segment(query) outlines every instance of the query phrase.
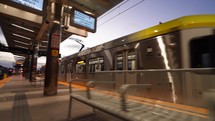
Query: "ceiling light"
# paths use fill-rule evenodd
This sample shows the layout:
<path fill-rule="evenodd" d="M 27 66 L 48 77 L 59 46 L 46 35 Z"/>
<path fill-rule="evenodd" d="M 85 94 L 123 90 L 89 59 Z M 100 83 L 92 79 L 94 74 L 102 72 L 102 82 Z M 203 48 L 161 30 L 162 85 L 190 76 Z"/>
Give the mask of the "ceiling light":
<path fill-rule="evenodd" d="M 94 14 L 88 11 L 83 11 L 88 14 L 94 15 Z"/>
<path fill-rule="evenodd" d="M 19 28 L 20 28 L 27 31 L 31 32 L 35 32 L 35 31 L 21 26 L 15 24 L 11 24 L 11 25 L 16 27 Z"/>
<path fill-rule="evenodd" d="M 12 35 L 26 39 L 31 40 L 31 38 L 27 37 L 17 34 L 13 33 Z"/>
<path fill-rule="evenodd" d="M 46 46 L 40 45 L 40 47 L 48 47 Z"/>
<path fill-rule="evenodd" d="M 16 45 L 14 46 L 19 47 L 25 49 L 29 49 L 27 47 L 19 46 L 20 45 Z"/>
<path fill-rule="evenodd" d="M 60 21 L 54 20 L 53 23 L 61 24 L 60 23 Z"/>
<path fill-rule="evenodd" d="M 16 40 L 14 40 L 14 42 L 26 45 L 30 45 L 31 44 L 23 42 Z"/>
<path fill-rule="evenodd" d="M 48 43 L 48 41 L 42 41 L 42 43 Z"/>

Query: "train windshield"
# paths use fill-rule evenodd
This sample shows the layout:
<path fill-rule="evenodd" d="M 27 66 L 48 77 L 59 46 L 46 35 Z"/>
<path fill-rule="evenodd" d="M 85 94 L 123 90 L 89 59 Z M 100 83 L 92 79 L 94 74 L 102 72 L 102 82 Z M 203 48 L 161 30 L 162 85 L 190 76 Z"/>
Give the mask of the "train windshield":
<path fill-rule="evenodd" d="M 191 67 L 194 68 L 206 68 L 215 67 L 215 35 L 211 35 L 209 36 L 205 36 L 200 38 L 196 38 L 192 40 L 191 41 L 190 45 L 191 51 L 190 49 L 191 61 Z"/>

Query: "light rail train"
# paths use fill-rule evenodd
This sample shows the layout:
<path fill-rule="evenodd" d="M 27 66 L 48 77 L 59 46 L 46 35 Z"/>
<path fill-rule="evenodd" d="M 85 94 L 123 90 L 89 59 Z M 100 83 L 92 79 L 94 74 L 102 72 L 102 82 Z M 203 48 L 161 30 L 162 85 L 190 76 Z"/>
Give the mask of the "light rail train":
<path fill-rule="evenodd" d="M 104 81 L 115 81 L 116 85 L 115 91 L 118 91 L 120 86 L 124 84 L 152 84 L 152 87 L 142 95 L 147 98 L 171 102 L 195 106 L 204 107 L 203 92 L 209 89 L 215 88 L 215 69 L 214 71 L 215 63 L 215 15 L 193 15 L 191 16 L 186 16 L 151 27 L 129 35 L 125 36 L 119 38 L 85 50 L 67 57 L 62 58 L 59 67 L 59 80 L 67 81 L 76 80 L 72 83 L 83 85 L 89 80 Z M 135 90 L 139 96 L 143 94 L 138 92 L 142 89 Z"/>

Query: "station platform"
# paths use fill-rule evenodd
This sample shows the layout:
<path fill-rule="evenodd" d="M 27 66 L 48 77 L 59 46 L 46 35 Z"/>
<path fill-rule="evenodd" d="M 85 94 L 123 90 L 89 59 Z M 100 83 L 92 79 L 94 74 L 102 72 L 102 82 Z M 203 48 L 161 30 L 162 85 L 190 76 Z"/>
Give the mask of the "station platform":
<path fill-rule="evenodd" d="M 12 76 L 0 81 L 0 121 L 65 121 L 72 120 L 67 118 L 68 114 L 69 96 L 69 90 L 68 86 L 60 84 L 58 86 L 58 94 L 54 96 L 43 96 L 43 86 L 44 86 L 43 82 L 40 84 L 33 85 L 27 80 L 21 76 Z M 74 100 L 73 102 L 73 106 L 72 110 L 73 114 L 73 120 L 78 121 L 121 121 L 102 112 L 96 111 L 96 113 L 93 113 L 92 108 L 82 103 L 78 102 Z"/>

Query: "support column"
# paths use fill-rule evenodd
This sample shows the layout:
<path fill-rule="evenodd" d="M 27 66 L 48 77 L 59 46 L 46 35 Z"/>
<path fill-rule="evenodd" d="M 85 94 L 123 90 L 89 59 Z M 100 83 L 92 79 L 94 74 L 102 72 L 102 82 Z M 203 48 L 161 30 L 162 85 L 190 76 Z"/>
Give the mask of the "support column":
<path fill-rule="evenodd" d="M 55 95 L 57 94 L 57 90 L 58 72 L 58 67 L 59 49 L 59 45 L 61 41 L 61 25 L 60 23 L 61 19 L 61 14 L 62 4 L 61 2 L 52 3 L 54 4 L 54 14 L 52 22 L 50 23 L 49 30 L 48 44 L 47 57 L 46 65 L 45 76 L 44 93 L 44 95 L 51 96 L 51 95 Z"/>
<path fill-rule="evenodd" d="M 25 79 L 29 79 L 29 75 L 30 69 L 29 64 L 30 66 L 29 62 L 30 64 L 30 55 L 28 55 L 25 60 L 23 65 L 24 67 L 24 69 L 23 70 Z"/>
<path fill-rule="evenodd" d="M 33 80 L 32 76 L 33 77 L 32 75 L 34 74 L 32 74 L 33 70 L 34 56 L 34 52 L 33 52 L 30 57 L 31 57 L 30 65 L 28 66 L 30 66 L 29 75 L 29 81 L 32 82 Z M 33 48 L 34 50 L 34 47 Z"/>
<path fill-rule="evenodd" d="M 38 54 L 38 45 L 36 42 L 33 46 L 33 52 L 31 56 L 30 71 L 30 77 L 29 75 L 30 78 L 29 79 L 31 83 L 34 79 L 35 80 L 37 68 L 37 64 Z"/>

